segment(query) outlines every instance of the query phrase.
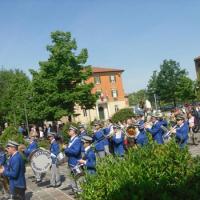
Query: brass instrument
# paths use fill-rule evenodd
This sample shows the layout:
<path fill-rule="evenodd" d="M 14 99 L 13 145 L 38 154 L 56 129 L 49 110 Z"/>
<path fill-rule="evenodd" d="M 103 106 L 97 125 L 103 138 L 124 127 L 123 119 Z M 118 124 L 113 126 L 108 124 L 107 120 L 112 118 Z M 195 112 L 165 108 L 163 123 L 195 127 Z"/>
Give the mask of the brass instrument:
<path fill-rule="evenodd" d="M 161 129 L 166 133 L 163 135 L 163 139 L 166 140 L 170 140 L 171 136 L 174 130 L 175 131 L 177 127 L 177 125 L 176 125 L 169 130 L 165 127 L 163 126 L 161 126 Z"/>
<path fill-rule="evenodd" d="M 135 137 L 137 133 L 136 128 L 135 126 L 131 126 L 127 127 L 127 128 L 125 133 L 128 138 L 134 138 Z"/>
<path fill-rule="evenodd" d="M 9 182 L 8 178 L 2 175 L 0 175 L 0 182 L 2 185 L 5 193 L 8 193 L 9 191 Z M 2 166 L 0 166 L 0 169 L 2 169 Z"/>

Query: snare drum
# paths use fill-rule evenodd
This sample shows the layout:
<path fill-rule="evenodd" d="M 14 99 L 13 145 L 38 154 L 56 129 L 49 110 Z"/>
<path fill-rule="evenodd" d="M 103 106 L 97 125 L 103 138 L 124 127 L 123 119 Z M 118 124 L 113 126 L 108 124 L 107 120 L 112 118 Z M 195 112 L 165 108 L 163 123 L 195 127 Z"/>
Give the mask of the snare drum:
<path fill-rule="evenodd" d="M 80 176 L 84 176 L 84 172 L 82 168 L 82 165 L 77 165 L 73 167 L 72 170 L 73 174 L 75 178 L 79 178 Z"/>
<path fill-rule="evenodd" d="M 31 154 L 29 158 L 30 160 L 31 166 L 33 170 L 34 171 L 39 173 L 43 173 L 45 172 L 51 167 L 52 163 L 51 155 L 49 151 L 38 148 L 39 149 L 34 150 Z"/>
<path fill-rule="evenodd" d="M 59 163 L 60 164 L 64 163 L 66 161 L 65 157 L 66 159 L 65 155 L 65 153 L 64 155 L 61 151 L 57 156 L 57 159 Z"/>

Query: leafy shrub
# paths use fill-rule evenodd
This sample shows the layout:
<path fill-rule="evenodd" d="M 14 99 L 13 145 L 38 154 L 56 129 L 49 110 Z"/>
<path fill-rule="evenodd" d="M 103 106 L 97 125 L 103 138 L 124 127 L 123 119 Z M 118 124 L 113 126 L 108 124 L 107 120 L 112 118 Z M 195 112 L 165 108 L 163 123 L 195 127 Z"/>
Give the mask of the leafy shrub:
<path fill-rule="evenodd" d="M 87 200 L 93 199 L 98 200 L 124 200 L 157 199 L 161 200 L 176 199 L 174 200 L 183 199 L 199 199 L 200 193 L 199 189 L 200 185 L 200 164 L 199 160 L 193 160 L 193 159 L 187 149 L 182 150 L 176 145 L 174 141 L 172 141 L 165 145 L 160 145 L 153 143 L 141 148 L 129 150 L 123 159 L 112 157 L 107 157 L 99 162 L 97 165 L 97 176 L 86 176 L 86 184 L 82 184 L 83 192 L 80 199 Z"/>
<path fill-rule="evenodd" d="M 50 147 L 50 141 L 47 139 L 42 139 L 44 140 L 39 140 L 38 142 L 38 146 L 44 148 L 48 150 Z"/>
<path fill-rule="evenodd" d="M 112 121 L 115 123 L 119 122 L 120 120 L 121 122 L 128 119 L 129 118 L 134 116 L 134 114 L 131 108 L 125 108 L 123 109 L 122 109 L 115 113 L 112 117 Z"/>
<path fill-rule="evenodd" d="M 7 144 L 8 140 L 12 140 L 15 141 L 20 144 L 25 144 L 25 142 L 23 138 L 23 135 L 18 133 L 17 129 L 15 127 L 11 126 L 10 126 L 5 129 L 0 137 L 0 142 L 3 143 L 4 147 Z"/>

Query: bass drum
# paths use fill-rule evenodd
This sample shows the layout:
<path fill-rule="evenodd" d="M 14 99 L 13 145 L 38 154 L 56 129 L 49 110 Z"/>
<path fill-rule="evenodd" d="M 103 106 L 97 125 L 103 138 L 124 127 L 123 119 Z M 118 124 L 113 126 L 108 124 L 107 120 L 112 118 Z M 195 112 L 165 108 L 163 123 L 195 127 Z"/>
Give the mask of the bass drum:
<path fill-rule="evenodd" d="M 52 164 L 52 161 L 50 152 L 46 150 L 42 149 L 39 148 L 39 149 L 34 150 L 31 154 L 29 158 L 30 159 L 30 163 L 33 170 L 34 171 L 39 173 L 43 173 L 47 171 L 48 171 Z"/>

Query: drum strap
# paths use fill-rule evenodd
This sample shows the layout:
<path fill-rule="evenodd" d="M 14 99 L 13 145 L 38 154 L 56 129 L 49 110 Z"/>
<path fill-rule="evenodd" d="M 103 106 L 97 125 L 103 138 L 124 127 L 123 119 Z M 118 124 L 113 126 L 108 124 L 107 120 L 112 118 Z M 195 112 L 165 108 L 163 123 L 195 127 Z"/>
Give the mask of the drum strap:
<path fill-rule="evenodd" d="M 77 136 L 70 142 L 69 143 L 68 147 L 69 149 L 78 138 Z"/>

